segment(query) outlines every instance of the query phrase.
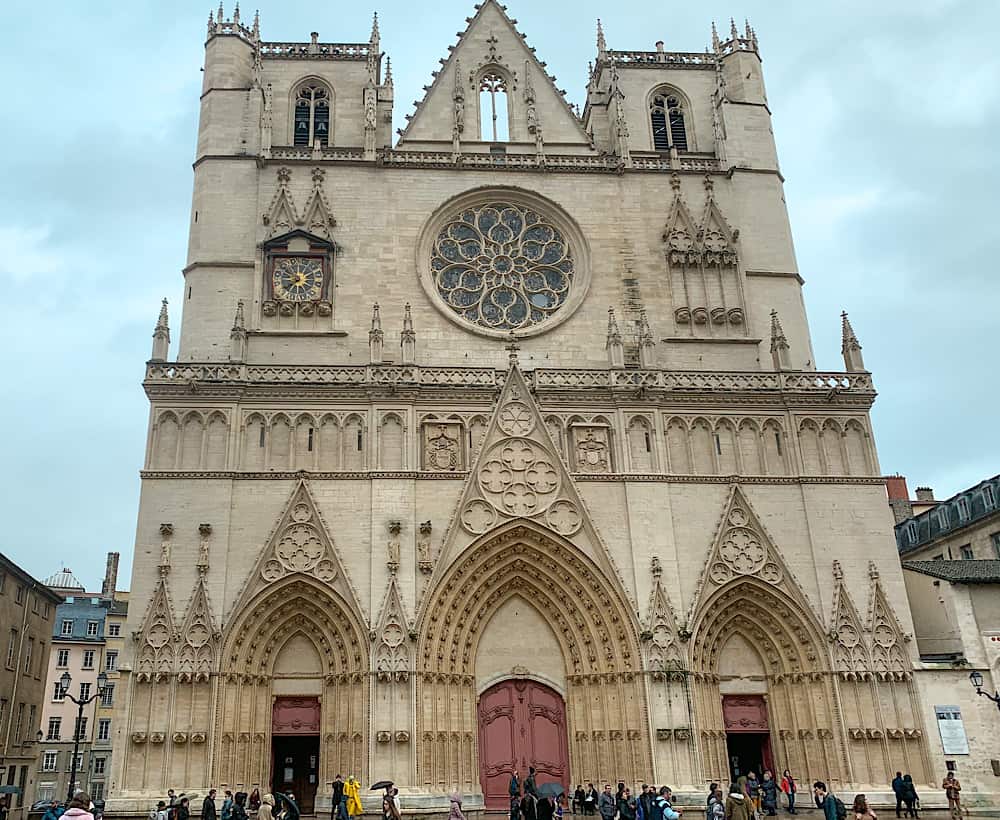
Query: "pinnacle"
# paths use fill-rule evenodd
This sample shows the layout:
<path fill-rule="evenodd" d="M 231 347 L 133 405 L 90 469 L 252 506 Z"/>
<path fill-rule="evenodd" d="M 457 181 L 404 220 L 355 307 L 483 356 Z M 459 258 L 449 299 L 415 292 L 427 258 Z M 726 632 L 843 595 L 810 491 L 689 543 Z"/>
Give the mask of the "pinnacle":
<path fill-rule="evenodd" d="M 773 309 L 770 314 L 771 318 L 771 347 L 772 351 L 780 347 L 788 348 L 788 342 L 780 322 L 777 311 Z"/>

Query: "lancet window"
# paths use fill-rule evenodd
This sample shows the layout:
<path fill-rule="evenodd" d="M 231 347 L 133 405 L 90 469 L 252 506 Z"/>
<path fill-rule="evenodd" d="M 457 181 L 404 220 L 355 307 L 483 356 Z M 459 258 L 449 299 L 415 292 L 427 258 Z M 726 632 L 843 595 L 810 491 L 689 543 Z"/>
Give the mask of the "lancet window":
<path fill-rule="evenodd" d="M 688 151 L 688 142 L 686 130 L 685 113 L 680 97 L 664 90 L 654 94 L 650 106 L 650 116 L 655 150 L 668 150 L 673 147 L 680 151 Z"/>
<path fill-rule="evenodd" d="M 482 75 L 479 86 L 480 124 L 481 139 L 496 142 L 505 142 L 509 140 L 509 117 L 507 79 L 497 71 L 488 71 Z"/>
<path fill-rule="evenodd" d="M 330 121 L 330 98 L 329 91 L 319 83 L 312 82 L 301 85 L 296 94 L 294 113 L 294 146 L 311 146 L 318 140 L 322 146 L 328 145 Z"/>

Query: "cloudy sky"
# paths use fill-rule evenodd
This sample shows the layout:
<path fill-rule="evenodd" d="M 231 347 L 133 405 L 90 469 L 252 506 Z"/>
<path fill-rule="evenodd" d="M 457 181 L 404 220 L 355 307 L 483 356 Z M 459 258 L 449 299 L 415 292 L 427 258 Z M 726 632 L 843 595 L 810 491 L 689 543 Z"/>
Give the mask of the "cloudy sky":
<path fill-rule="evenodd" d="M 573 101 L 582 104 L 587 62 L 594 54 L 594 20 L 602 16 L 610 48 L 649 49 L 661 38 L 669 51 L 702 51 L 708 42 L 710 21 L 749 17 L 760 37 L 766 79 L 819 369 L 839 369 L 839 311 L 848 308 L 880 393 L 874 416 L 882 469 L 949 495 L 1000 471 L 1000 439 L 996 432 L 998 307 L 997 230 L 1000 177 L 995 152 L 1000 125 L 1000 52 L 982 38 L 997 27 L 993 4 L 966 0 L 841 0 L 810 3 L 755 0 L 691 3 L 510 0 L 509 10 Z M 148 406 L 140 385 L 160 297 L 180 302 L 208 2 L 41 3 L 6 0 L 0 68 L 5 102 L 0 108 L 0 288 L 0 371 L 5 385 L 0 403 L 3 531 L 0 550 L 42 578 L 66 564 L 90 587 L 98 586 L 107 550 L 123 552 L 123 579 L 129 578 Z M 383 47 L 394 60 L 398 126 L 472 10 L 472 0 L 440 0 L 420 6 L 400 0 L 378 0 Z M 365 41 L 373 10 L 357 4 L 262 0 L 263 38 L 306 41 L 313 29 L 326 41 Z"/>

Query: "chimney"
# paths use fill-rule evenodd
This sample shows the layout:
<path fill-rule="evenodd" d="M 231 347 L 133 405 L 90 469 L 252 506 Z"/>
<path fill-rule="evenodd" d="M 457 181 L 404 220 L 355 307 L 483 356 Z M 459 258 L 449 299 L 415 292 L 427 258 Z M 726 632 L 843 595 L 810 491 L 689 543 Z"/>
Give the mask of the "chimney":
<path fill-rule="evenodd" d="M 935 501 L 933 489 L 929 487 L 918 487 L 916 490 L 916 498 L 918 501 L 929 502 Z"/>
<path fill-rule="evenodd" d="M 105 598 L 113 598 L 116 591 L 118 569 L 119 563 L 120 553 L 116 552 L 108 552 L 105 577 L 102 586 L 101 595 Z"/>
<path fill-rule="evenodd" d="M 913 512 L 909 497 L 909 493 L 905 477 L 898 475 L 885 477 L 889 505 L 893 513 L 895 523 L 897 524 L 913 516 Z"/>

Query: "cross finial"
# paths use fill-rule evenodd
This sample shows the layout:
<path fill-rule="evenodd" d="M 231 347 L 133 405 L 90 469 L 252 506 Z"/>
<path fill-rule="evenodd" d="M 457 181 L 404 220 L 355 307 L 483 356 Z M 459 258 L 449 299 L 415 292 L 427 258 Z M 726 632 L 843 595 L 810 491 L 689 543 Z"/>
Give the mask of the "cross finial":
<path fill-rule="evenodd" d="M 509 365 L 512 367 L 518 364 L 518 353 L 520 347 L 517 341 L 517 337 L 514 331 L 511 329 L 507 337 L 508 343 L 505 348 L 508 352 Z"/>

